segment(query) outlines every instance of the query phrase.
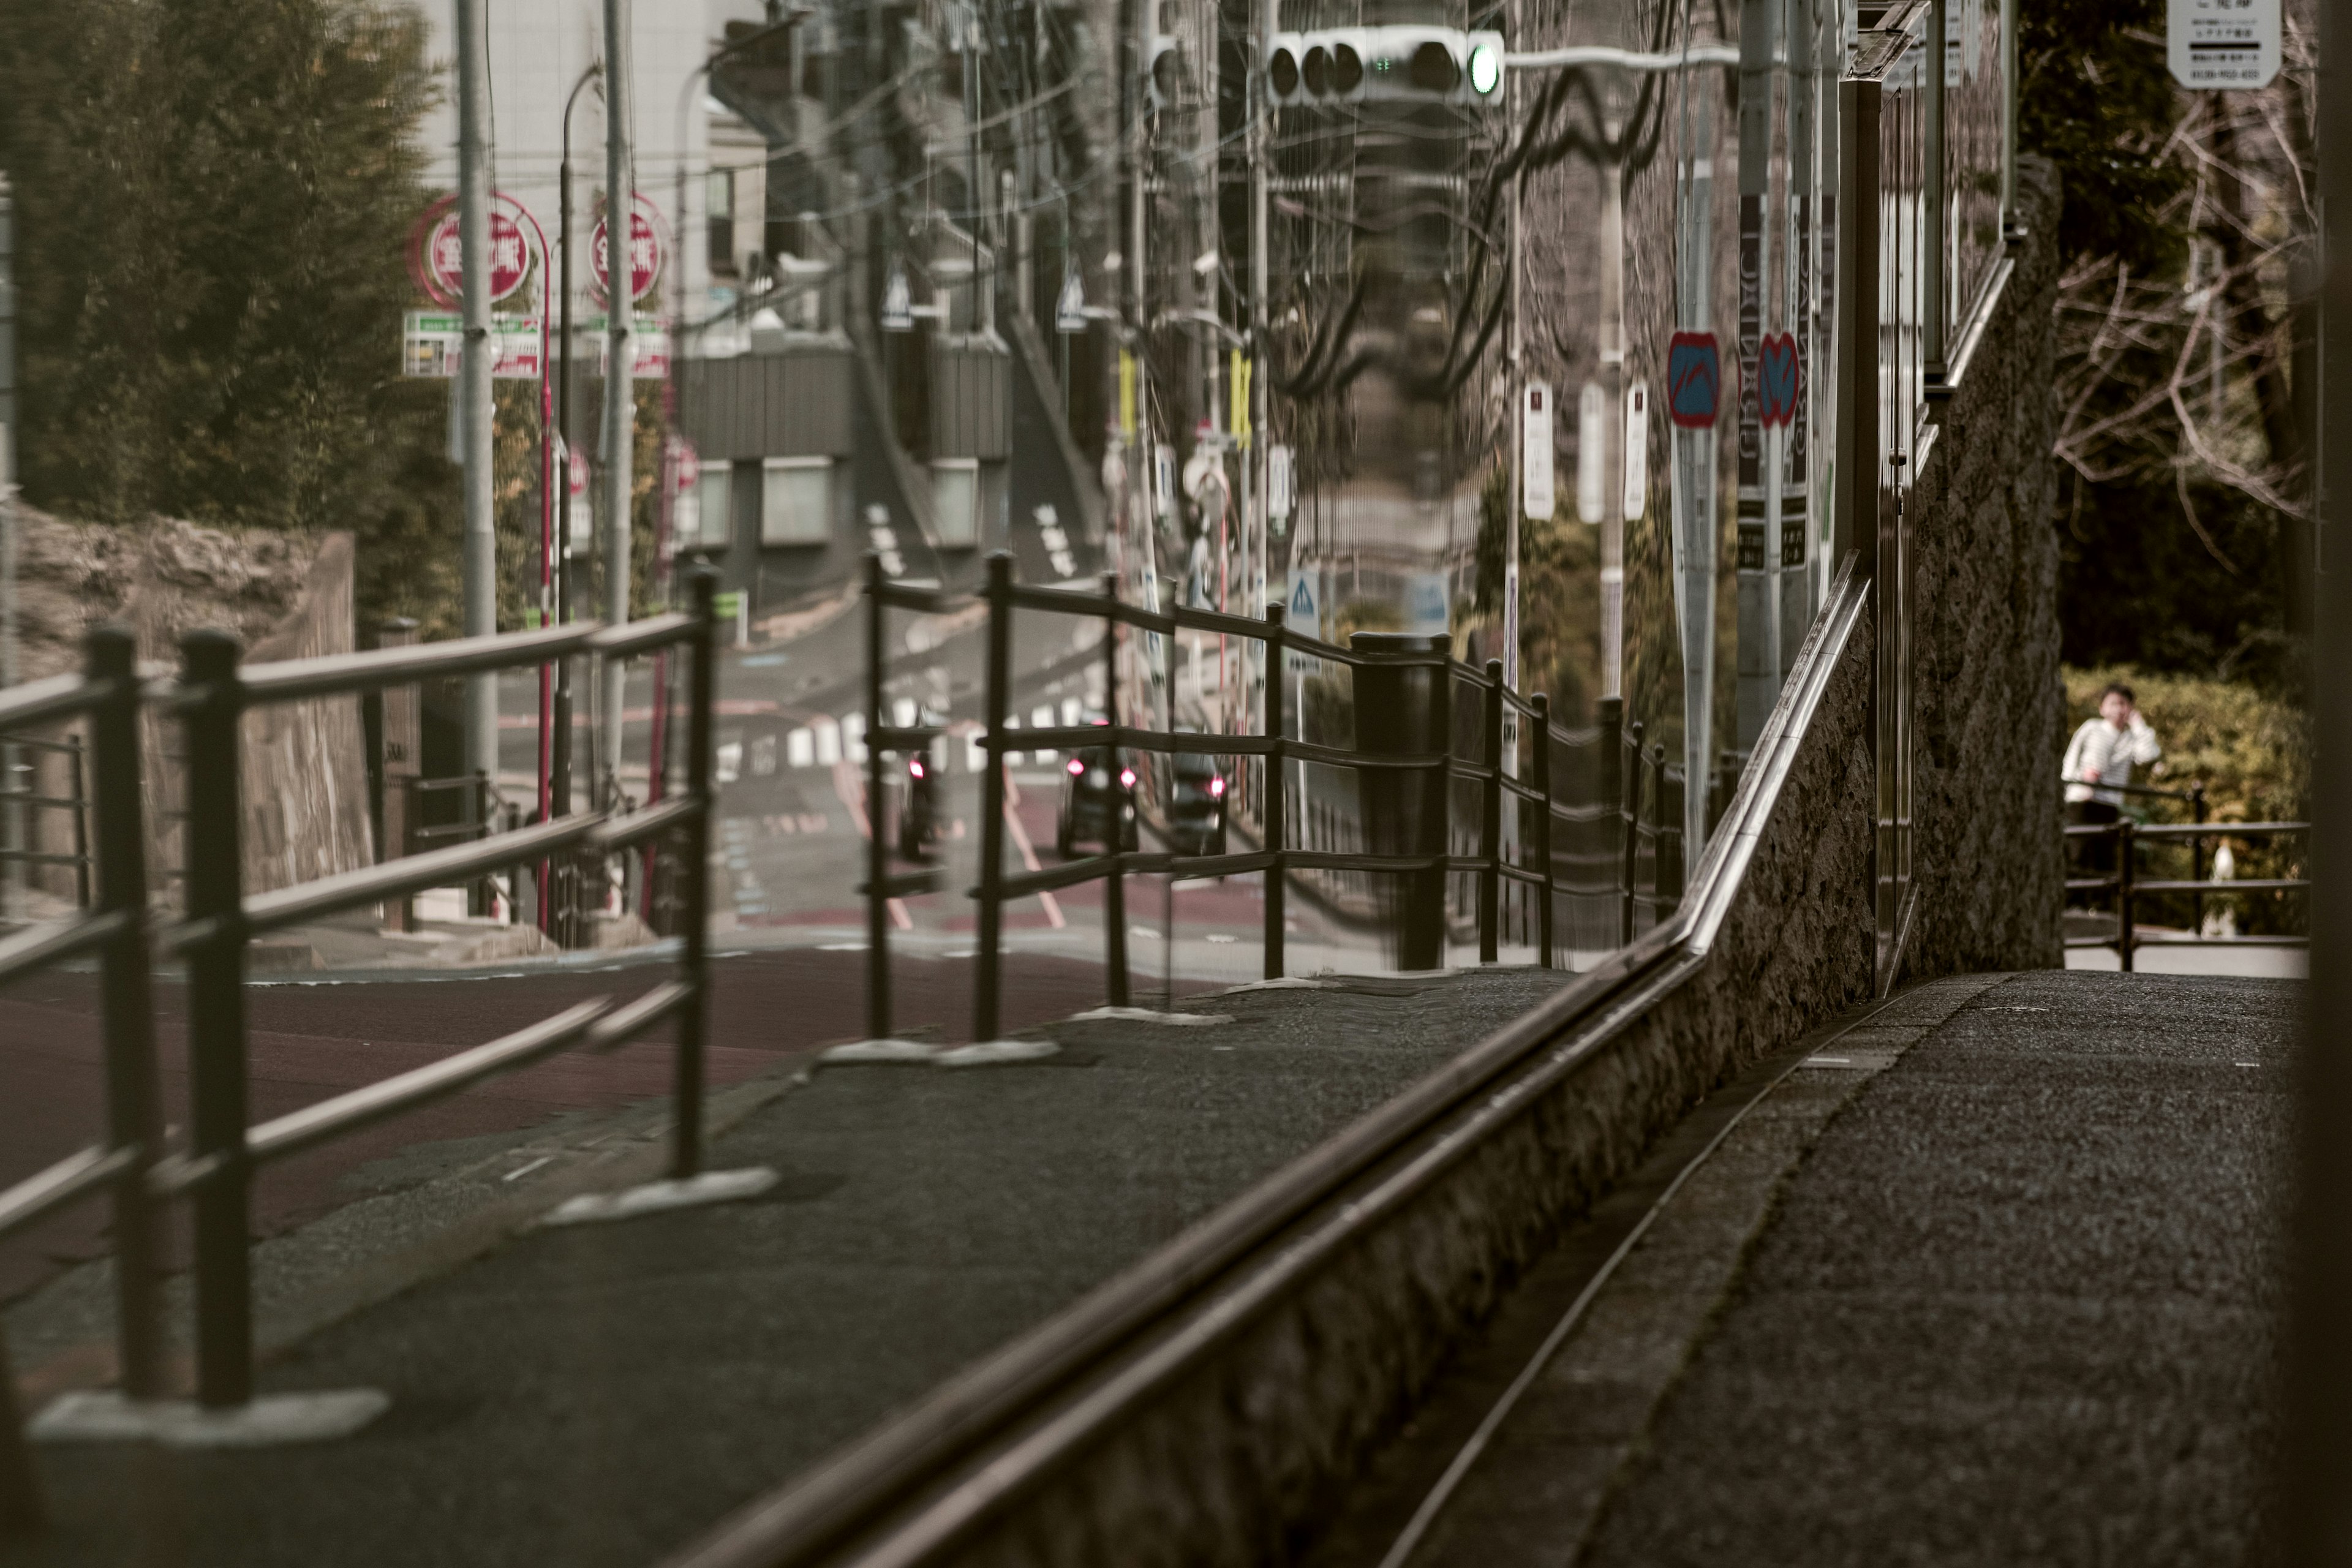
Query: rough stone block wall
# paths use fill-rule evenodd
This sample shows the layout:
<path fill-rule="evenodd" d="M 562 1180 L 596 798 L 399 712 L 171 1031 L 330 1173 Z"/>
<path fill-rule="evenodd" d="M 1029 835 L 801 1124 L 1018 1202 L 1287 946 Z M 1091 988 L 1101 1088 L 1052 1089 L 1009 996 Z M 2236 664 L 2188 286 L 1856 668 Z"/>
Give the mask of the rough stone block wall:
<path fill-rule="evenodd" d="M 1943 428 L 1915 494 L 1914 561 L 1915 856 L 1919 900 L 1905 977 L 2062 965 L 2063 847 L 2059 774 L 2064 735 L 2059 653 L 2052 316 L 2060 267 L 2055 240 L 2061 194 L 2056 172 L 2044 159 L 2021 159 L 2020 187 L 2029 240 L 2019 247 L 2003 299 L 1942 418 Z"/>

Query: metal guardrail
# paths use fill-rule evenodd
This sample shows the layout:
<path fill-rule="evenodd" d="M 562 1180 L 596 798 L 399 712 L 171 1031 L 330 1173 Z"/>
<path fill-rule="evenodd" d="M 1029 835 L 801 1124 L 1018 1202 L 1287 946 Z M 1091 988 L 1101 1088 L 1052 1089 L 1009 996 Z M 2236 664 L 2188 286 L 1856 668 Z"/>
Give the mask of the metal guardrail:
<path fill-rule="evenodd" d="M 2134 972 L 2136 949 L 2144 946 L 2307 946 L 2308 936 L 2288 933 L 2210 938 L 2199 933 L 2184 937 L 2147 938 L 2138 934 L 2137 900 L 2149 895 L 2190 892 L 2201 921 L 2203 899 L 2212 894 L 2309 890 L 2308 879 L 2209 879 L 2203 876 L 2203 845 L 2207 839 L 2232 837 L 2266 838 L 2310 832 L 2308 822 L 2211 823 L 2202 820 L 2201 784 L 2196 791 L 2200 820 L 2188 825 L 2142 825 L 2126 816 L 2110 824 L 2069 825 L 2063 830 L 2067 839 L 2078 842 L 2112 839 L 2116 849 L 2116 870 L 2104 877 L 2067 878 L 2065 891 L 2112 892 L 2115 896 L 2118 929 L 2114 936 L 2067 938 L 2066 948 L 2115 948 L 2124 972 Z M 2186 842 L 2191 847 L 2193 875 L 2188 879 L 2142 879 L 2137 870 L 2137 846 L 2149 842 Z M 2177 793 L 2143 789 L 2132 792 L 2147 795 Z"/>
<path fill-rule="evenodd" d="M 78 735 L 52 741 L 16 733 L 0 733 L 0 758 L 26 751 L 67 757 L 67 795 L 49 795 L 39 793 L 29 779 L 20 786 L 14 779 L 0 779 L 0 813 L 13 813 L 15 831 L 29 834 L 35 811 L 68 813 L 74 847 L 70 852 L 45 851 L 31 847 L 32 838 L 22 844 L 0 842 L 0 865 L 65 866 L 74 868 L 78 908 L 89 909 L 92 892 L 87 777 L 83 742 Z M 32 774 L 33 765 L 19 763 L 13 766 Z"/>
<path fill-rule="evenodd" d="M 239 668 L 236 640 L 217 630 L 189 634 L 176 680 L 141 682 L 129 632 L 108 626 L 89 635 L 85 672 L 0 692 L 0 728 L 81 716 L 90 723 L 96 793 L 98 903 L 85 918 L 0 941 L 0 981 L 87 952 L 100 957 L 109 1131 L 106 1139 L 0 1192 L 0 1237 L 103 1190 L 113 1197 L 121 1392 L 134 1403 L 164 1395 L 157 1247 L 162 1205 L 184 1195 L 194 1206 L 196 1401 L 213 1415 L 247 1408 L 254 1398 L 249 1237 L 249 1191 L 259 1168 L 568 1048 L 610 1049 L 675 1018 L 671 1181 L 702 1172 L 707 873 L 712 783 L 713 579 L 699 573 L 689 583 L 693 611 L 608 629 L 588 623 L 543 631 Z M 624 815 L 594 810 L 254 896 L 243 893 L 238 727 L 245 712 L 266 703 L 369 689 L 449 673 L 528 666 L 574 654 L 610 659 L 682 644 L 688 650 L 686 789 L 657 806 Z M 458 1054 L 257 1125 L 247 1124 L 247 1030 L 242 994 L 246 946 L 252 938 L 329 913 L 383 901 L 568 850 L 606 853 L 669 839 L 686 910 L 677 976 L 626 1003 L 599 997 Z M 153 1043 L 138 725 L 142 700 L 178 716 L 185 731 L 189 788 L 185 915 L 152 944 L 186 961 L 192 1116 L 187 1149 L 166 1155 Z M 0 1400 L 0 1520 L 36 1522 L 42 1511 L 11 1394 Z M 0 1351 L 0 1392 L 14 1389 Z"/>
<path fill-rule="evenodd" d="M 1137 875 L 1202 878 L 1265 873 L 1260 967 L 1268 980 L 1285 974 L 1286 876 L 1306 869 L 1425 878 L 1473 875 L 1480 962 L 1497 960 L 1506 881 L 1535 890 L 1540 963 L 1555 964 L 1554 914 L 1559 886 L 1551 837 L 1557 821 L 1588 815 L 1554 790 L 1551 746 L 1568 736 L 1551 723 L 1548 696 L 1509 690 L 1497 659 L 1479 670 L 1450 657 L 1444 645 L 1415 652 L 1343 647 L 1286 627 L 1283 604 L 1268 604 L 1263 621 L 1183 606 L 1158 612 L 1122 602 L 1108 574 L 1098 595 L 1016 584 L 1009 553 L 990 557 L 982 600 L 988 605 L 979 870 L 973 1039 L 996 1039 L 1001 1023 L 1003 906 L 1006 900 L 1099 880 L 1104 886 L 1104 943 L 1109 1003 L 1126 1006 L 1130 997 L 1125 879 Z M 1228 756 L 1257 761 L 1261 847 L 1213 855 L 1118 849 L 1022 873 L 1003 870 L 1004 757 L 1011 751 L 1108 750 L 1116 772 L 1125 753 Z M 1285 654 L 1302 654 L 1356 671 L 1435 671 L 1431 731 L 1444 742 L 1420 751 L 1331 747 L 1287 735 L 1282 679 L 1267 681 L 1260 734 L 1160 731 L 1119 721 L 1118 627 L 1159 635 L 1174 689 L 1175 631 L 1190 629 L 1263 643 L 1265 668 L 1278 668 Z M 887 756 L 927 750 L 944 731 L 940 726 L 895 726 L 886 722 L 884 616 L 891 608 L 940 615 L 970 602 L 888 582 L 877 556 L 867 558 L 866 758 L 867 792 L 867 1023 L 871 1038 L 887 1038 L 891 1024 L 887 900 L 941 889 L 938 869 L 893 873 L 881 816 Z M 1302 761 L 1372 775 L 1434 777 L 1435 820 L 1391 824 L 1386 837 L 1419 837 L 1417 847 L 1349 851 L 1289 846 L 1284 763 Z M 1680 829 L 1665 817 L 1667 773 L 1662 747 L 1643 747 L 1642 724 L 1622 725 L 1621 701 L 1608 700 L 1602 710 L 1603 813 L 1613 799 L 1622 836 L 1617 894 L 1622 942 L 1635 934 L 1638 854 L 1648 846 L 1654 910 L 1678 895 Z M 1011 621 L 1021 609 L 1101 620 L 1106 722 L 1015 729 L 1009 721 Z M 1479 694 L 1478 755 L 1458 756 L 1451 738 L 1451 688 L 1457 684 Z M 1503 847 L 1505 796 L 1534 806 L 1533 865 L 1517 864 Z M 1475 852 L 1452 853 L 1454 779 L 1478 784 Z M 1531 779 L 1516 778 L 1504 763 L 1506 710 L 1533 725 Z"/>

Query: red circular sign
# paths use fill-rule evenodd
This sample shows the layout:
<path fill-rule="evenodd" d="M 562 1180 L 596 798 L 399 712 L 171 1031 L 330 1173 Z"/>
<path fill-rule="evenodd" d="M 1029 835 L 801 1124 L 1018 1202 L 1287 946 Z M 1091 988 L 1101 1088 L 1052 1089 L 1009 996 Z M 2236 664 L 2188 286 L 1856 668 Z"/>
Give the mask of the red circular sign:
<path fill-rule="evenodd" d="M 642 195 L 632 210 L 630 254 L 632 301 L 642 300 L 652 289 L 662 261 L 662 247 L 655 221 Z M 593 227 L 590 246 L 592 267 L 597 294 L 602 298 L 609 291 L 608 232 L 606 221 L 601 217 Z"/>
<path fill-rule="evenodd" d="M 489 210 L 489 296 L 494 302 L 508 298 L 520 288 L 530 272 L 530 248 L 520 224 L 496 205 Z M 462 247 L 457 213 L 453 205 L 432 223 L 424 243 L 423 265 L 429 289 L 448 305 L 462 300 Z"/>

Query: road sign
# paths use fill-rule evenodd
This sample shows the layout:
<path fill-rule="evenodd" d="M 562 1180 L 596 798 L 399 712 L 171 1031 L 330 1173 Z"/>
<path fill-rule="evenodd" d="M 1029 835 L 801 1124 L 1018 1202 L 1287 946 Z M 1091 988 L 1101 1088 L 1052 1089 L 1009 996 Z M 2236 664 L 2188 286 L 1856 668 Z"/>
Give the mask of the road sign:
<path fill-rule="evenodd" d="M 1711 331 L 1676 331 L 1670 341 L 1668 364 L 1669 413 L 1674 424 L 1684 428 L 1710 429 L 1716 422 L 1719 400 L 1720 365 L 1717 339 Z"/>
<path fill-rule="evenodd" d="M 1800 368 L 1797 345 L 1792 333 L 1766 334 L 1759 344 L 1757 371 L 1761 425 L 1767 428 L 1788 426 L 1792 422 L 1800 394 Z"/>
<path fill-rule="evenodd" d="M 2265 87 L 2275 78 L 2281 64 L 2280 0 L 2169 0 L 2168 10 L 2168 63 L 2174 79 L 2187 88 L 2204 90 L 2247 89 Z"/>
<path fill-rule="evenodd" d="M 1542 382 L 1529 383 L 1524 390 L 1522 405 L 1521 501 L 1524 517 L 1545 521 L 1552 517 L 1556 504 L 1555 488 L 1552 389 Z"/>
<path fill-rule="evenodd" d="M 663 248 L 656 211 L 641 193 L 635 196 L 632 213 L 630 250 L 632 301 L 643 300 L 652 289 L 661 268 Z M 594 292 L 599 300 L 608 297 L 609 277 L 607 223 L 601 216 L 592 230 L 590 247 Z"/>
<path fill-rule="evenodd" d="M 1625 392 L 1625 405 L 1622 517 L 1628 523 L 1641 519 L 1646 509 L 1649 399 L 1646 381 L 1635 381 Z"/>
<path fill-rule="evenodd" d="M 1318 573 L 1312 565 L 1294 563 L 1289 571 L 1285 619 L 1286 628 L 1321 639 L 1322 632 L 1318 596 Z M 1284 659 L 1287 673 L 1309 673 L 1318 661 L 1310 656 L 1289 651 Z"/>
<path fill-rule="evenodd" d="M 1605 395 L 1598 383 L 1587 381 L 1580 394 L 1577 468 L 1577 505 L 1579 520 L 1585 524 L 1597 524 L 1603 521 L 1605 503 Z"/>
<path fill-rule="evenodd" d="M 436 378 L 454 378 L 459 374 L 464 342 L 463 315 L 451 311 L 411 310 L 404 316 L 402 367 L 404 375 Z M 493 352 L 492 376 L 499 378 L 538 380 L 544 365 L 544 347 L 537 317 L 502 313 L 492 316 L 488 342 Z"/>
<path fill-rule="evenodd" d="M 1277 444 L 1268 447 L 1267 502 L 1269 515 L 1276 520 L 1287 520 L 1293 510 L 1294 476 L 1292 447 Z"/>
<path fill-rule="evenodd" d="M 593 507 L 589 495 L 590 466 L 584 455 L 569 447 L 560 435 L 555 437 L 557 463 L 565 470 L 567 493 L 566 516 L 567 542 L 570 549 L 576 552 L 588 551 L 593 542 Z"/>
<path fill-rule="evenodd" d="M 639 319 L 631 327 L 630 335 L 633 351 L 633 380 L 667 380 L 670 370 L 670 343 L 667 321 Z M 601 314 L 589 317 L 580 329 L 595 337 L 598 344 L 598 375 L 602 377 L 609 374 L 610 350 L 606 318 Z"/>
<path fill-rule="evenodd" d="M 448 309 L 460 309 L 463 293 L 462 263 L 463 248 L 455 196 L 445 196 L 430 205 L 411 233 L 409 260 L 412 276 L 436 303 Z M 509 298 L 521 287 L 530 272 L 532 248 L 525 234 L 525 224 L 537 230 L 526 207 L 500 192 L 490 197 L 488 290 L 492 303 Z"/>
<path fill-rule="evenodd" d="M 1433 636 L 1449 631 L 1449 576 L 1444 572 L 1409 574 L 1405 581 L 1405 631 L 1415 635 Z"/>

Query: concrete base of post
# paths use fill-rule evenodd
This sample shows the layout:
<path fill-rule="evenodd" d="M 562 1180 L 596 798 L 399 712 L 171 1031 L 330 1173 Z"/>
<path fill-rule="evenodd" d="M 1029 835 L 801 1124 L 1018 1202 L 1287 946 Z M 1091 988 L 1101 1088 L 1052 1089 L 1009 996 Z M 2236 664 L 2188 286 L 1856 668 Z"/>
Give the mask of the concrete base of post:
<path fill-rule="evenodd" d="M 1038 1059 L 1057 1054 L 1060 1048 L 1055 1041 L 1045 1039 L 1005 1039 L 1000 1038 L 942 1050 L 932 1058 L 938 1066 L 961 1068 L 1003 1064 Z"/>
<path fill-rule="evenodd" d="M 53 1400 L 27 1426 L 28 1436 L 42 1442 L 156 1442 L 173 1448 L 231 1448 L 268 1447 L 333 1440 L 357 1433 L 390 1407 L 390 1395 L 373 1388 L 261 1395 L 240 1406 L 207 1407 L 188 1400 L 136 1400 L 116 1391 L 70 1393 Z"/>
<path fill-rule="evenodd" d="M 690 1178 L 657 1180 L 612 1193 L 580 1194 L 557 1206 L 541 1219 L 541 1226 L 555 1226 L 627 1219 L 677 1209 L 751 1199 L 767 1192 L 781 1179 L 777 1171 L 767 1167 L 748 1167 L 732 1170 L 708 1172 Z"/>
<path fill-rule="evenodd" d="M 827 1048 L 817 1058 L 820 1065 L 929 1063 L 946 1048 L 936 1043 L 898 1038 L 874 1038 L 848 1043 Z"/>

